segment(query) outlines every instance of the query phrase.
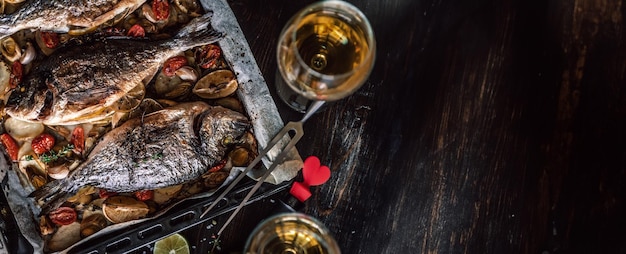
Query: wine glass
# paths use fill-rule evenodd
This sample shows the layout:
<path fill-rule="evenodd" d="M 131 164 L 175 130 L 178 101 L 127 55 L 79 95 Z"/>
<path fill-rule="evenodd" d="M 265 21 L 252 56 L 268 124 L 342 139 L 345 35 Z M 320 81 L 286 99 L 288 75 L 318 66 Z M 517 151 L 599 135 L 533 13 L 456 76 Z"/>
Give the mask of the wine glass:
<path fill-rule="evenodd" d="M 289 106 L 296 111 L 303 112 L 310 108 L 314 101 L 321 105 L 325 101 L 334 101 L 345 97 L 356 91 L 367 79 L 374 63 L 376 50 L 374 35 L 368 20 L 359 9 L 347 2 L 331 0 L 317 2 L 310 5 L 301 10 L 290 19 L 281 32 L 277 49 L 278 69 L 276 83 L 278 96 Z"/>
<path fill-rule="evenodd" d="M 276 78 L 277 89 L 279 97 L 295 110 L 305 113 L 299 121 L 287 123 L 247 167 L 215 200 L 221 200 L 276 145 L 285 145 L 269 167 L 231 215 L 219 231 L 218 236 L 251 197 L 261 184 L 282 161 L 303 135 L 302 124 L 328 101 L 338 100 L 351 94 L 359 88 L 369 76 L 375 59 L 375 39 L 369 22 L 362 12 L 349 3 L 335 0 L 316 2 L 304 8 L 291 18 L 281 32 L 277 52 L 278 68 L 282 78 Z M 204 216 L 219 203 L 215 202 L 206 209 L 200 217 Z M 286 135 L 292 135 L 290 140 L 281 143 Z"/>
<path fill-rule="evenodd" d="M 316 219 L 305 214 L 293 212 L 291 213 L 284 213 L 275 215 L 263 221 L 253 230 L 246 243 L 243 254 L 340 254 L 341 252 L 336 242 L 326 227 Z"/>

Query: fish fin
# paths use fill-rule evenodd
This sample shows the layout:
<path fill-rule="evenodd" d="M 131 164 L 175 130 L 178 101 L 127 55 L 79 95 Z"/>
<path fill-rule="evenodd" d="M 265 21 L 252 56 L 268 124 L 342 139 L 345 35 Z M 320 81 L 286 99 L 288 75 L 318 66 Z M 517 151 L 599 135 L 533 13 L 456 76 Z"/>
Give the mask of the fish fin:
<path fill-rule="evenodd" d="M 78 28 L 73 28 L 68 31 L 68 34 L 73 36 L 77 36 L 87 34 L 95 31 L 98 27 L 99 26 L 90 26 L 92 27 Z"/>
<path fill-rule="evenodd" d="M 64 180 L 60 180 L 58 181 L 54 181 L 50 182 L 39 188 L 29 194 L 29 197 L 32 197 L 38 200 L 44 199 L 50 196 L 54 193 L 59 191 L 62 188 Z"/>
<path fill-rule="evenodd" d="M 222 38 L 224 34 L 214 29 L 210 24 L 213 13 L 210 11 L 204 15 L 196 18 L 192 20 L 184 27 L 174 36 L 174 41 L 179 47 L 186 48 L 190 48 L 202 45 L 213 43 L 217 41 Z"/>
<path fill-rule="evenodd" d="M 44 200 L 44 203 L 41 207 L 41 211 L 40 215 L 47 214 L 53 210 L 57 208 L 67 200 L 73 193 L 75 188 L 71 184 L 67 179 L 53 181 L 43 186 L 29 194 L 29 197 L 33 197 L 37 200 Z"/>
<path fill-rule="evenodd" d="M 157 73 L 159 69 L 158 66 L 150 69 L 151 74 L 147 76 L 142 81 L 143 84 L 146 88 L 152 80 L 153 80 Z"/>
<path fill-rule="evenodd" d="M 11 20 L 8 16 L 2 16 L 4 17 L 0 17 L 0 39 L 10 36 L 13 32 L 13 26 Z"/>
<path fill-rule="evenodd" d="M 43 215 L 48 214 L 54 210 L 58 208 L 64 203 L 73 195 L 69 192 L 65 192 L 61 191 L 62 192 L 55 193 L 51 198 L 51 199 L 44 203 L 41 207 L 41 211 L 39 215 Z"/>
<path fill-rule="evenodd" d="M 121 21 L 127 16 L 134 11 L 146 1 L 119 1 L 110 11 L 106 12 L 99 16 L 95 18 L 91 22 L 87 23 L 83 23 L 82 27 L 76 23 L 76 28 L 70 30 L 67 34 L 74 35 L 80 35 L 90 33 L 94 31 L 98 28 L 104 26 L 111 26 Z"/>

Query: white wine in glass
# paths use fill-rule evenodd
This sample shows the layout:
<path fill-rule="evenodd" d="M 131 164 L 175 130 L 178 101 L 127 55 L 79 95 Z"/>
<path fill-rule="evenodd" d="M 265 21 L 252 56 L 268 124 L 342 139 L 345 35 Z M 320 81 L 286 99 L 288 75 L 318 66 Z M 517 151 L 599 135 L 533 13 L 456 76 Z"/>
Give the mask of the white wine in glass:
<path fill-rule="evenodd" d="M 340 254 L 339 247 L 324 225 L 312 217 L 299 213 L 286 213 L 276 215 L 265 220 L 257 226 L 250 236 L 247 242 L 244 250 L 244 254 Z"/>
<path fill-rule="evenodd" d="M 369 22 L 362 12 L 349 3 L 341 1 L 321 1 L 305 7 L 289 20 L 281 33 L 277 49 L 277 58 L 280 76 L 276 77 L 277 92 L 280 98 L 292 108 L 300 112 L 305 112 L 312 101 L 334 101 L 345 97 L 356 91 L 367 79 L 374 63 L 376 50 L 374 35 Z"/>

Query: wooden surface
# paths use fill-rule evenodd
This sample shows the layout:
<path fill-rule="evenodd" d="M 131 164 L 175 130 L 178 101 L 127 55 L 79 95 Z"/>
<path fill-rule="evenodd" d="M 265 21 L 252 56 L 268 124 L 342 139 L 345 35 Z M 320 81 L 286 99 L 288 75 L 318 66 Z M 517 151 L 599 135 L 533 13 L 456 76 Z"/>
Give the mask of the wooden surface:
<path fill-rule="evenodd" d="M 302 156 L 316 155 L 333 170 L 331 180 L 317 189 L 301 210 L 318 218 L 331 230 L 344 253 L 626 253 L 626 203 L 626 76 L 625 2 L 613 0 L 535 1 L 486 0 L 464 1 L 442 0 L 351 1 L 369 17 L 377 38 L 377 61 L 369 80 L 357 93 L 316 115 L 305 124 L 305 136 L 298 146 Z M 241 25 L 263 74 L 272 91 L 276 72 L 275 47 L 281 28 L 296 11 L 313 1 L 274 1 L 232 0 L 230 4 Z M 286 122 L 301 117 L 276 101 Z M 240 238 L 246 238 L 247 231 L 240 230 Z"/>
<path fill-rule="evenodd" d="M 312 188 L 312 198 L 294 208 L 319 219 L 330 229 L 344 254 L 377 253 L 626 253 L 626 77 L 626 0 L 464 0 L 348 0 L 364 12 L 371 22 L 377 41 L 377 59 L 369 80 L 354 95 L 337 102 L 305 122 L 305 136 L 297 146 L 302 157 L 317 156 L 332 169 L 331 179 L 324 185 Z M 290 110 L 275 97 L 276 53 L 277 38 L 287 19 L 313 0 L 228 0 L 239 22 L 285 122 L 300 119 L 301 115 Z M 247 237 L 259 221 L 277 212 L 287 193 L 281 193 L 246 206 L 220 239 L 219 247 L 214 249 L 212 237 L 228 214 L 181 232 L 191 245 L 193 253 L 240 253 Z"/>

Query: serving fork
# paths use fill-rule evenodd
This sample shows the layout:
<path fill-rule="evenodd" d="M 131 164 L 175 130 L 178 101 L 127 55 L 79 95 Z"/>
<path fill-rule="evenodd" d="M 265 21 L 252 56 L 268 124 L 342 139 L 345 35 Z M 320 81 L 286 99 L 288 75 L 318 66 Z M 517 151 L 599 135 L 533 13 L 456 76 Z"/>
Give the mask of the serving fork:
<path fill-rule="evenodd" d="M 245 197 L 240 203 L 227 220 L 217 234 L 219 236 L 249 200 L 276 168 L 280 164 L 281 164 L 289 152 L 304 135 L 303 127 L 303 123 L 311 117 L 326 101 L 314 101 L 301 119 L 302 120 L 288 122 L 274 137 L 252 162 L 248 165 L 244 171 L 239 174 L 215 200 L 201 215 L 200 218 L 203 217 L 217 205 L 219 200 L 223 199 L 228 193 L 234 189 L 238 182 L 240 182 L 262 159 L 271 150 L 286 136 L 290 137 L 289 142 L 281 150 L 281 151 L 271 163 L 269 167 L 259 179 L 257 183 L 253 186 Z"/>

